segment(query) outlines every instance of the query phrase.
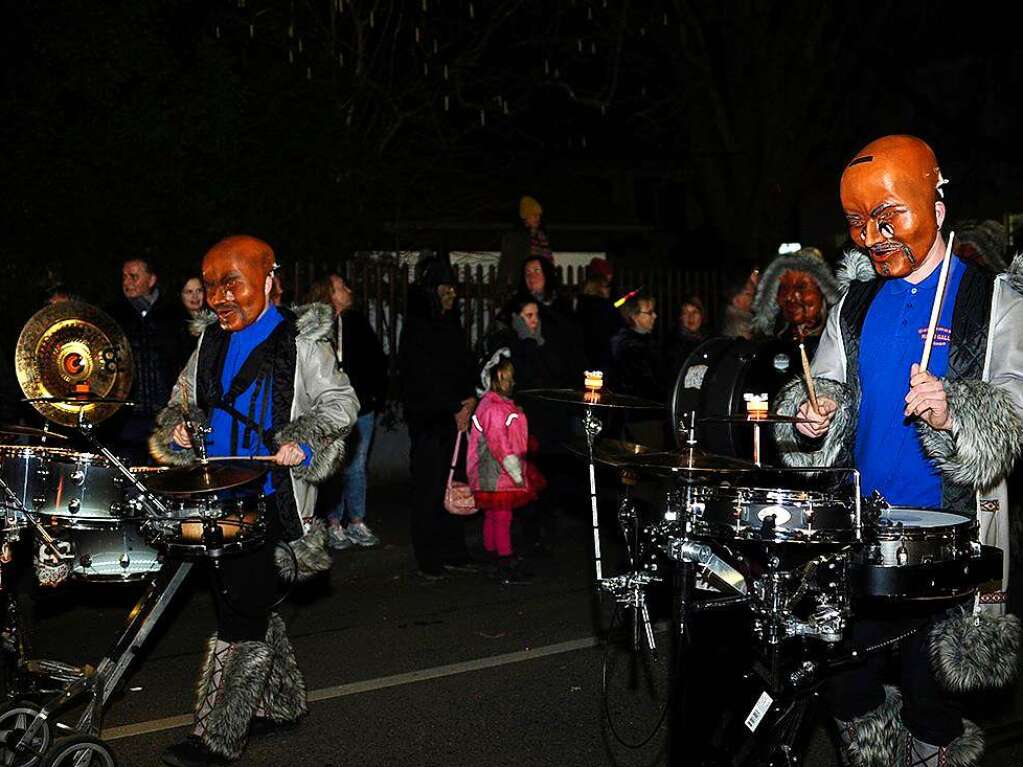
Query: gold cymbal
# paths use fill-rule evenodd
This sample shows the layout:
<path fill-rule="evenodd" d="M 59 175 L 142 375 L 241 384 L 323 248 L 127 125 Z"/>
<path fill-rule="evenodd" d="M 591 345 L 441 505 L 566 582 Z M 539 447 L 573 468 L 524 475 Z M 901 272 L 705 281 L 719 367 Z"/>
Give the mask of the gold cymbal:
<path fill-rule="evenodd" d="M 43 308 L 28 321 L 22 330 L 16 346 L 15 367 L 19 383 L 29 402 L 49 421 L 71 427 L 78 423 L 80 413 L 89 423 L 99 423 L 114 414 L 130 392 L 133 379 L 133 360 L 130 346 L 124 332 L 109 315 L 94 306 L 78 301 L 63 301 Z"/>
<path fill-rule="evenodd" d="M 146 479 L 147 486 L 153 492 L 163 495 L 185 495 L 210 493 L 237 487 L 253 481 L 265 475 L 268 467 L 234 462 L 203 464 L 197 463 L 186 466 L 170 468 L 163 472 L 154 473 Z"/>

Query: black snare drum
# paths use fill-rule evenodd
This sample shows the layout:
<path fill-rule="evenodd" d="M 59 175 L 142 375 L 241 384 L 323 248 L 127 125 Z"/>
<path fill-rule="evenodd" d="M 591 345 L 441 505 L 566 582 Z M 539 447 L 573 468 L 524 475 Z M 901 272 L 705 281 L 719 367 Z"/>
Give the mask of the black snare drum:
<path fill-rule="evenodd" d="M 163 499 L 169 512 L 148 518 L 142 527 L 151 545 L 164 550 L 171 555 L 186 557 L 202 557 L 217 558 L 226 554 L 242 553 L 259 547 L 264 542 L 266 530 L 266 504 L 263 496 L 248 496 L 225 500 L 210 496 Z"/>
<path fill-rule="evenodd" d="M 896 599 L 944 599 L 971 592 L 984 582 L 1000 578 L 1002 570 L 1001 550 L 991 547 L 982 547 L 978 542 L 978 524 L 975 519 L 947 511 L 901 507 L 892 507 L 884 511 L 878 520 L 864 527 L 864 547 L 855 564 L 861 591 L 866 596 Z"/>
<path fill-rule="evenodd" d="M 694 533 L 713 538 L 778 543 L 848 543 L 859 539 L 855 505 L 850 501 L 844 501 L 829 493 L 812 490 L 724 486 L 696 487 L 689 511 Z"/>

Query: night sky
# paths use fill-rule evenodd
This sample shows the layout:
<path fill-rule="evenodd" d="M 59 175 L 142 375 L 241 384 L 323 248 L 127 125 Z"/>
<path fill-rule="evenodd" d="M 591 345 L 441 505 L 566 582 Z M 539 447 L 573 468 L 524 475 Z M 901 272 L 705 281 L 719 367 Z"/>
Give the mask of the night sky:
<path fill-rule="evenodd" d="M 933 145 L 948 179 L 949 220 L 1023 212 L 1018 107 L 1023 84 L 1023 46 L 1002 5 L 920 2 L 759 2 L 424 0 L 310 2 L 105 1 L 5 3 L 2 37 L 4 175 L 2 261 L 15 290 L 4 306 L 4 324 L 20 325 L 38 305 L 46 279 L 60 278 L 97 303 L 117 293 L 119 260 L 139 253 L 154 260 L 169 281 L 193 270 L 207 246 L 226 234 L 245 230 L 271 241 L 282 259 L 336 262 L 356 250 L 370 248 L 498 248 L 501 226 L 514 224 L 518 195 L 529 192 L 542 200 L 555 249 L 604 246 L 617 258 L 684 265 L 763 263 L 783 239 L 815 244 L 832 255 L 843 226 L 836 190 L 843 161 L 868 141 L 890 132 L 915 132 Z"/>

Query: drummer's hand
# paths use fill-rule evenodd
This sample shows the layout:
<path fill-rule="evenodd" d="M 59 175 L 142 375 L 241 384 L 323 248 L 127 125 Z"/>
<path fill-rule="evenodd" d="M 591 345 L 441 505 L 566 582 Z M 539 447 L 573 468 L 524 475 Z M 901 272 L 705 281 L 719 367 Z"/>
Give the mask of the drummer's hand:
<path fill-rule="evenodd" d="M 296 442 L 289 442 L 282 445 L 273 457 L 273 462 L 281 466 L 296 466 L 302 463 L 305 458 L 305 454 L 301 447 Z"/>
<path fill-rule="evenodd" d="M 183 423 L 179 423 L 174 429 L 171 436 L 172 442 L 182 449 L 190 449 L 192 446 L 192 442 L 188 431 Z"/>
<path fill-rule="evenodd" d="M 921 371 L 918 364 L 914 363 L 911 368 L 910 389 L 905 399 L 907 403 L 903 414 L 907 417 L 917 416 L 935 430 L 946 431 L 951 429 L 951 416 L 949 411 L 947 397 L 942 380 L 925 371 Z"/>
<path fill-rule="evenodd" d="M 838 409 L 838 405 L 834 400 L 824 397 L 818 397 L 817 401 L 820 412 L 815 412 L 809 401 L 802 402 L 797 413 L 798 417 L 807 420 L 796 424 L 797 431 L 805 436 L 815 439 L 822 437 L 829 431 L 832 421 Z"/>

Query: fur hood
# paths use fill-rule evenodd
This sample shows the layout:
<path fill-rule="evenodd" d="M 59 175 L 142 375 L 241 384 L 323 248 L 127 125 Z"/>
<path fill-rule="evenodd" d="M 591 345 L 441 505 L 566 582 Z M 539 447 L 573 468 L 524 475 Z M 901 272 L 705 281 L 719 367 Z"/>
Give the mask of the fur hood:
<path fill-rule="evenodd" d="M 752 307 L 752 328 L 755 335 L 769 337 L 774 335 L 775 327 L 780 310 L 777 301 L 778 288 L 782 277 L 787 271 L 801 271 L 809 273 L 817 282 L 824 296 L 825 310 L 836 304 L 841 294 L 838 282 L 826 262 L 812 248 L 803 248 L 795 253 L 780 255 L 772 261 L 761 275 Z"/>
<path fill-rule="evenodd" d="M 290 314 L 294 316 L 296 321 L 297 335 L 299 339 L 313 342 L 325 340 L 330 340 L 334 325 L 334 313 L 331 307 L 321 303 L 312 303 L 290 307 L 277 307 L 286 318 Z M 198 337 L 209 327 L 216 323 L 217 318 L 215 313 L 207 308 L 203 310 L 189 322 L 189 330 L 192 335 Z"/>

